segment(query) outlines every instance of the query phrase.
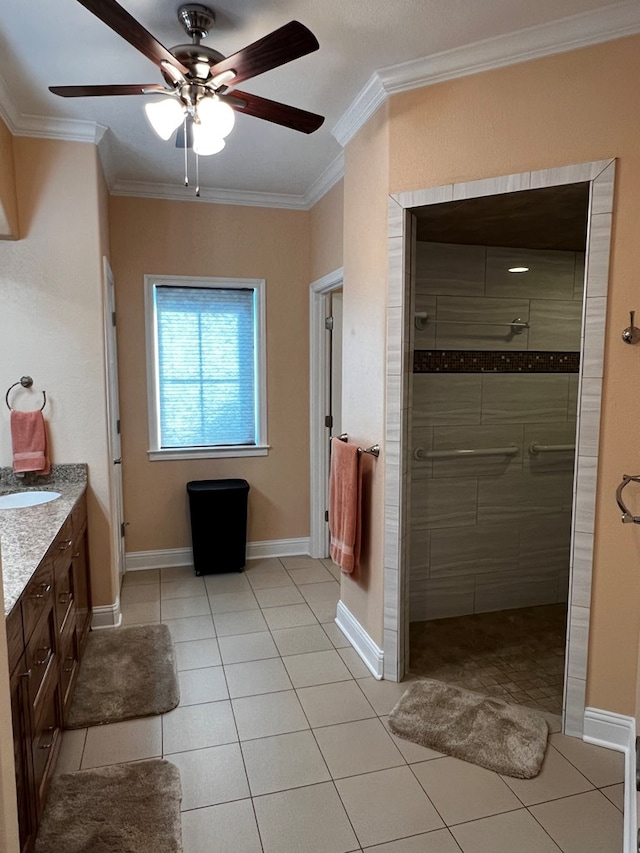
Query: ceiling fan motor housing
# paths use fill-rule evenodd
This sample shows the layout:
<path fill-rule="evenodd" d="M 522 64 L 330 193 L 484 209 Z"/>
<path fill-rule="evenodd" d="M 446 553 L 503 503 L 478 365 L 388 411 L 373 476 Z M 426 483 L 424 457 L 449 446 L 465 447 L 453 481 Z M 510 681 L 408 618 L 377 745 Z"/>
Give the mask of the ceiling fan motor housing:
<path fill-rule="evenodd" d="M 213 11 L 206 6 L 199 4 L 188 3 L 180 6 L 178 10 L 178 19 L 189 36 L 197 42 L 201 39 L 205 38 L 215 22 L 215 16 Z"/>

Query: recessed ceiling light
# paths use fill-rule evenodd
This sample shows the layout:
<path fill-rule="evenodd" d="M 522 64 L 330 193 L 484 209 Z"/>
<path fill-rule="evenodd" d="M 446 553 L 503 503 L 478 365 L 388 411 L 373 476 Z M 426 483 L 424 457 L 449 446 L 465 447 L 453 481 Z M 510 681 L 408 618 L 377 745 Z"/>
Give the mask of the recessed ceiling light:
<path fill-rule="evenodd" d="M 508 269 L 508 272 L 513 273 L 524 273 L 530 270 L 528 269 L 530 268 L 523 266 L 515 266 L 517 267 L 512 267 Z"/>

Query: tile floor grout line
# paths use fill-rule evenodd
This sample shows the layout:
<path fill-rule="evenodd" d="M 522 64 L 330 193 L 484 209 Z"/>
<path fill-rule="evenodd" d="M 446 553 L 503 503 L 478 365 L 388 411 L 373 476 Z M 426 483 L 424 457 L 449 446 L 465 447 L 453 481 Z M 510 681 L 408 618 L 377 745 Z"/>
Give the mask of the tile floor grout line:
<path fill-rule="evenodd" d="M 249 777 L 242 747 L 243 743 L 249 741 L 262 740 L 269 737 L 275 737 L 278 735 L 263 735 L 257 738 L 248 738 L 241 740 L 237 725 L 234 704 L 235 701 L 241 701 L 246 698 L 265 697 L 275 696 L 280 693 L 293 693 L 302 710 L 304 718 L 309 728 L 298 731 L 310 731 L 314 742 L 322 757 L 325 766 L 339 798 L 342 807 L 347 814 L 347 817 L 353 830 L 353 824 L 339 794 L 336 783 L 342 779 L 347 779 L 362 776 L 382 771 L 371 770 L 364 774 L 359 773 L 355 773 L 351 776 L 341 777 L 338 780 L 334 779 L 323 753 L 319 746 L 318 740 L 316 736 L 316 730 L 354 723 L 362 722 L 362 720 L 348 720 L 343 723 L 342 722 L 332 723 L 328 726 L 322 725 L 313 728 L 310 723 L 309 718 L 300 699 L 300 691 L 312 688 L 320 688 L 327 687 L 331 685 L 346 684 L 354 682 L 358 685 L 359 691 L 374 716 L 363 718 L 364 720 L 371 719 L 376 719 L 381 722 L 388 737 L 392 737 L 382 718 L 388 716 L 388 710 L 380 711 L 377 709 L 388 704 L 386 697 L 388 692 L 383 691 L 379 694 L 375 692 L 372 693 L 376 702 L 376 706 L 373 705 L 363 687 L 364 681 L 371 681 L 371 676 L 359 676 L 352 672 L 342 655 L 343 648 L 336 646 L 334 641 L 325 628 L 325 623 L 320 618 L 310 605 L 306 598 L 304 603 L 309 610 L 313 613 L 314 619 L 313 623 L 302 625 L 297 625 L 287 626 L 283 628 L 272 628 L 267 621 L 266 628 L 262 628 L 258 631 L 243 632 L 240 634 L 225 634 L 224 637 L 236 637 L 249 636 L 253 634 L 262 633 L 268 634 L 278 653 L 271 658 L 258 658 L 255 660 L 238 661 L 234 663 L 224 664 L 220 650 L 220 637 L 217 636 L 217 629 L 215 623 L 215 617 L 212 611 L 211 602 L 212 598 L 216 593 L 211 591 L 205 586 L 204 590 L 198 596 L 179 596 L 179 598 L 200 598 L 202 594 L 207 595 L 209 605 L 211 622 L 212 623 L 215 636 L 210 639 L 214 639 L 220 654 L 220 663 L 216 663 L 211 666 L 199 667 L 195 667 L 194 670 L 181 670 L 180 672 L 198 671 L 198 669 L 209 668 L 215 669 L 219 666 L 223 666 L 223 675 L 228 693 L 229 688 L 225 666 L 232 666 L 237 664 L 257 662 L 265 660 L 276 660 L 279 658 L 288 675 L 288 671 L 286 668 L 285 659 L 305 655 L 327 651 L 333 651 L 338 653 L 337 656 L 344 665 L 348 673 L 349 677 L 345 679 L 341 679 L 337 681 L 322 682 L 318 684 L 313 683 L 308 685 L 297 687 L 291 681 L 291 688 L 285 688 L 281 690 L 265 693 L 261 693 L 249 694 L 245 697 L 237 697 L 232 700 L 230 694 L 228 700 L 216 700 L 213 702 L 199 702 L 195 705 L 206 704 L 215 704 L 220 701 L 229 701 L 233 717 L 236 734 L 236 740 L 229 743 L 238 743 L 243 762 L 244 774 L 250 793 Z M 295 650 L 293 654 L 282 654 L 275 640 L 274 633 L 278 631 L 295 629 L 315 628 L 318 624 L 322 630 L 322 634 L 330 644 L 330 648 L 311 651 L 307 650 L 301 652 Z M 526 807 L 523 802 L 521 807 L 510 809 L 498 812 L 488 816 L 492 817 L 503 814 L 508 814 L 512 812 L 526 811 L 534 818 L 536 825 L 541 826 L 545 834 L 551 841 L 555 848 L 561 849 L 557 843 L 532 813 L 530 809 L 546 803 L 551 803 L 582 796 L 596 790 L 601 794 L 601 799 L 614 807 L 619 816 L 622 811 L 607 796 L 602 790 L 606 788 L 611 788 L 616 785 L 623 784 L 618 782 L 610 782 L 605 785 L 598 786 L 566 756 L 549 741 L 549 746 L 556 750 L 559 754 L 561 758 L 568 762 L 572 769 L 576 770 L 589 786 L 589 790 L 558 797 L 554 797 L 548 800 L 544 800 L 540 803 L 536 803 Z M 417 780 L 421 790 L 423 790 L 428 801 L 432 802 L 416 775 L 415 769 L 415 765 L 432 760 L 428 758 L 417 762 L 411 762 L 396 747 L 404 764 L 396 765 L 396 767 L 408 766 L 411 771 L 412 777 Z M 258 605 L 257 609 L 263 619 L 265 618 L 265 611 L 278 606 L 285 607 L 297 605 L 270 605 L 262 606 L 258 600 L 255 590 L 252 587 L 251 591 Z M 264 846 L 258 824 L 254 801 L 255 797 L 251 794 L 248 799 L 251 799 L 255 825 L 258 832 L 258 836 L 261 846 L 264 852 Z M 160 611 L 162 615 L 162 590 L 161 583 L 167 583 L 178 582 L 177 578 L 175 581 L 162 580 L 163 572 L 161 569 L 158 573 L 158 581 L 160 592 Z M 447 825 L 442 816 L 433 803 L 433 807 L 447 829 L 448 835 L 453 841 L 457 850 L 460 846 Z M 290 577 L 296 590 L 305 596 L 300 589 L 300 586 L 308 586 L 308 584 L 299 585 L 294 580 L 291 572 L 296 570 L 288 570 L 280 560 L 282 567 Z M 81 765 L 84 758 L 84 753 L 88 736 L 88 728 L 85 732 L 82 755 L 80 759 Z M 272 793 L 277 793 L 294 790 L 298 790 L 311 786 L 305 785 L 290 789 L 288 788 Z M 325 605 L 321 599 L 316 605 L 316 609 L 325 613 Z M 164 725 L 163 723 L 161 728 L 162 738 L 162 753 L 164 756 Z M 166 621 L 179 622 L 184 619 L 197 618 L 188 616 Z M 510 787 L 509 789 L 517 801 L 522 802 L 517 794 Z M 475 821 L 464 821 L 457 824 L 450 824 L 453 826 L 461 826 L 468 823 L 472 823 Z M 174 640 L 174 647 L 182 643 L 188 642 L 190 640 L 182 639 L 176 643 Z M 289 588 L 289 583 L 287 586 L 279 587 L 266 587 L 266 589 L 282 589 Z M 296 639 L 294 634 L 291 645 L 295 648 Z M 197 751 L 204 747 L 198 747 L 194 750 L 185 750 L 186 752 Z M 231 620 L 227 620 L 231 626 L 234 620 L 232 616 Z M 333 626 L 334 622 L 328 622 L 326 626 Z M 507 787 L 509 787 L 507 783 L 502 779 L 503 784 Z M 234 802 L 237 800 L 227 800 L 223 802 Z M 363 845 L 360 844 L 359 850 L 363 850 Z M 414 836 L 402 836 L 402 838 L 408 838 Z M 228 611 L 231 613 L 244 611 Z M 378 700 L 378 694 L 383 698 Z M 243 800 L 248 798 L 241 798 L 237 801 Z M 483 820 L 483 818 L 478 818 L 474 820 Z M 424 833 L 417 833 L 414 835 L 421 835 Z M 264 794 L 259 796 L 268 796 L 268 794 Z M 324 784 L 320 782 L 312 784 Z M 354 832 L 357 839 L 357 835 L 354 828 Z M 318 583 L 324 583 L 327 581 L 322 581 Z M 511 666 L 509 660 L 507 665 Z M 349 650 L 348 645 L 345 649 Z M 382 768 L 385 769 L 394 769 L 392 768 Z M 499 774 L 495 774 L 500 778 Z M 433 832 L 438 830 L 430 830 Z M 395 841 L 400 839 L 392 839 Z M 161 617 L 160 621 L 163 621 Z"/>
<path fill-rule="evenodd" d="M 541 828 L 549 838 L 553 844 L 557 847 L 560 853 L 566 853 L 560 845 L 553 837 L 543 824 L 538 820 L 536 816 L 529 807 L 525 807 L 528 813 L 533 818 L 537 825 L 541 827 Z"/>

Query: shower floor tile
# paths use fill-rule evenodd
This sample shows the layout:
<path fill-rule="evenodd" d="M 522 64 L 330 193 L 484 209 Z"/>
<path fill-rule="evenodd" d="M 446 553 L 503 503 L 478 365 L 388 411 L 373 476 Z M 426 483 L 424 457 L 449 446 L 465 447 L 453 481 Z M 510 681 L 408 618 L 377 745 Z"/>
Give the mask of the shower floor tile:
<path fill-rule="evenodd" d="M 564 603 L 410 623 L 410 670 L 412 674 L 432 678 L 508 701 L 556 714 L 562 714 L 562 701 L 567 609 Z"/>

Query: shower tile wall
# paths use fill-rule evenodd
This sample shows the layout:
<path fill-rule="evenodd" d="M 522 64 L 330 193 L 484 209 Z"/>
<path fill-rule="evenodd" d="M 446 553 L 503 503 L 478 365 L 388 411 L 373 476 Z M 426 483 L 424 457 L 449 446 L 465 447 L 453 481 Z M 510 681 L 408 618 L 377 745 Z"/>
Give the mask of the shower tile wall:
<path fill-rule="evenodd" d="M 427 450 L 518 446 L 516 455 L 445 459 L 411 460 L 410 620 L 415 621 L 559 602 L 567 599 L 574 452 L 530 453 L 529 444 L 574 444 L 578 373 L 510 372 L 508 358 L 500 356 L 498 369 L 472 373 L 441 371 L 413 374 L 412 403 L 412 448 Z M 580 346 L 584 269 L 584 254 L 571 252 L 526 250 L 434 243 L 417 243 L 415 312 L 429 315 L 423 329 L 414 328 L 414 350 L 577 352 Z M 516 317 L 531 324 L 521 334 L 512 334 L 509 325 Z M 466 321 L 504 322 L 505 326 L 466 325 Z M 530 266 L 527 274 L 507 273 L 510 266 Z M 437 324 L 433 320 L 455 321 Z"/>

